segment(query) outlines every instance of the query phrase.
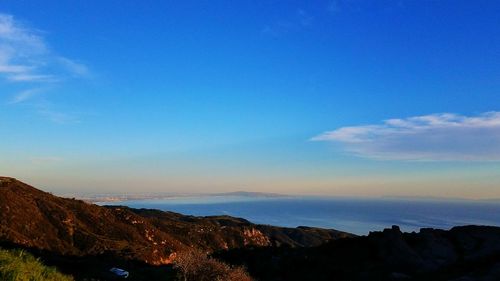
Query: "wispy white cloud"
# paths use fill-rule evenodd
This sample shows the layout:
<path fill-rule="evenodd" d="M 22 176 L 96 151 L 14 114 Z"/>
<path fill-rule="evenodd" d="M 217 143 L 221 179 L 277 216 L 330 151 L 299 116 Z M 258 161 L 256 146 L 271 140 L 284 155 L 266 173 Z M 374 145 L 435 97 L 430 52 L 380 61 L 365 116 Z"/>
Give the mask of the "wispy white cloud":
<path fill-rule="evenodd" d="M 367 125 L 344 127 L 324 133 L 312 138 L 313 141 L 326 141 L 342 144 L 346 150 L 359 156 L 380 159 L 407 160 L 442 161 L 500 161 L 500 112 L 489 112 L 474 116 L 466 116 L 448 113 L 435 114 L 398 119 L 385 120 L 381 125 Z"/>
<path fill-rule="evenodd" d="M 0 13 L 0 80 L 5 82 L 23 86 L 26 89 L 21 91 L 11 97 L 9 104 L 16 104 L 25 102 L 45 91 L 41 91 L 42 88 L 49 88 L 53 85 L 58 85 L 68 80 L 76 78 L 86 78 L 90 76 L 90 72 L 87 66 L 58 54 L 49 47 L 44 37 L 44 33 L 21 22 L 15 16 Z M 70 118 L 65 114 L 56 112 L 47 108 L 46 104 L 34 104 L 36 111 L 43 116 L 55 122 L 62 122 Z"/>
<path fill-rule="evenodd" d="M 32 70 L 33 68 L 31 67 L 19 65 L 9 65 L 3 64 L 5 65 L 0 65 L 0 73 L 10 73 L 14 74 L 19 73 L 26 73 Z"/>
<path fill-rule="evenodd" d="M 7 77 L 7 80 L 14 82 L 37 82 L 48 83 L 57 82 L 58 80 L 57 76 L 46 74 L 40 74 L 20 73 L 13 73 Z"/>
<path fill-rule="evenodd" d="M 20 103 L 25 101 L 38 94 L 42 92 L 43 91 L 39 88 L 32 88 L 34 89 L 30 89 L 22 91 L 16 94 L 9 103 L 12 104 Z"/>
<path fill-rule="evenodd" d="M 57 59 L 58 63 L 62 66 L 74 76 L 81 77 L 87 77 L 91 74 L 87 66 L 64 57 L 58 57 Z"/>
<path fill-rule="evenodd" d="M 68 58 L 63 57 L 55 53 L 49 48 L 43 37 L 43 33 L 37 29 L 31 28 L 15 19 L 14 16 L 0 13 L 0 77 L 9 81 L 16 82 L 38 82 L 47 83 L 58 82 L 68 76 L 86 76 L 90 73 L 87 67 Z"/>
<path fill-rule="evenodd" d="M 50 53 L 45 42 L 41 36 L 41 32 L 34 29 L 29 29 L 22 24 L 16 21 L 12 15 L 0 14 L 0 72 L 5 79 L 13 81 L 37 81 L 49 74 L 41 73 L 41 69 L 45 63 Z"/>

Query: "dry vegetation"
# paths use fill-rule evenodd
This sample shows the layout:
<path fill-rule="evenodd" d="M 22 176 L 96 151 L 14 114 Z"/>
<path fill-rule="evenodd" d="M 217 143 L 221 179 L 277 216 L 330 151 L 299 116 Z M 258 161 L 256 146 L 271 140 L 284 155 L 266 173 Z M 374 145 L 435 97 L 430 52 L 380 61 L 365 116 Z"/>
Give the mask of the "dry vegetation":
<path fill-rule="evenodd" d="M 174 266 L 179 272 L 180 276 L 180 280 L 187 281 L 251 281 L 252 279 L 243 267 L 232 267 L 209 256 L 200 250 L 194 249 L 189 250 L 178 253 L 174 262 Z"/>

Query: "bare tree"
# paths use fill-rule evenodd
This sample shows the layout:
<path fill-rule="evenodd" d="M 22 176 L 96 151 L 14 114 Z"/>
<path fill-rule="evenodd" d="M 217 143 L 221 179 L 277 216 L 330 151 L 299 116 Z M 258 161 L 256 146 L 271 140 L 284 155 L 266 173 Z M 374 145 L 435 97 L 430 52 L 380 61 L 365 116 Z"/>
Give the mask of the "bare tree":
<path fill-rule="evenodd" d="M 208 256 L 207 254 L 200 250 L 196 249 L 190 249 L 179 253 L 178 253 L 174 261 L 174 266 L 179 272 L 181 280 L 188 281 L 252 281 L 252 278 L 248 274 L 243 267 L 232 267 L 226 264 Z"/>

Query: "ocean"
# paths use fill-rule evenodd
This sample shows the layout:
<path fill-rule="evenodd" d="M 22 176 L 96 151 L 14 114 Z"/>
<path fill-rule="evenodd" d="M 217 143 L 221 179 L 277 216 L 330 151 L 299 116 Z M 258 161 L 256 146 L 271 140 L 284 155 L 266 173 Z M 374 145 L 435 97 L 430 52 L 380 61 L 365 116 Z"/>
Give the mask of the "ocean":
<path fill-rule="evenodd" d="M 289 227 L 304 226 L 331 228 L 365 236 L 371 231 L 379 231 L 397 224 L 402 230 L 408 232 L 417 231 L 421 228 L 430 228 L 449 229 L 454 226 L 465 225 L 489 225 L 500 226 L 500 204 L 496 202 L 453 200 L 446 201 L 434 200 L 387 199 L 373 199 L 313 197 L 259 197 L 237 196 L 202 196 L 198 197 L 181 197 L 156 200 L 135 200 L 101 203 L 105 205 L 123 205 L 135 208 L 146 208 L 177 212 L 182 214 L 199 216 L 226 215 L 244 218 L 254 223 Z"/>

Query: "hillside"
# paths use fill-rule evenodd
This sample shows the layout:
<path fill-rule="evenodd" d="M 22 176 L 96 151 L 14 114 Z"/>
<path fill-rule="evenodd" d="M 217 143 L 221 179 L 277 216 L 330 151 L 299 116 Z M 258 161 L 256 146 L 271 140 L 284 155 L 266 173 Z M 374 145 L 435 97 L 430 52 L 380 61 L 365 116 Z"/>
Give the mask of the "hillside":
<path fill-rule="evenodd" d="M 285 228 L 253 224 L 243 219 L 225 216 L 211 217 L 198 217 L 181 215 L 176 213 L 123 207 L 103 207 L 77 200 L 57 197 L 12 178 L 2 177 L 0 181 L 0 242 L 37 249 L 68 256 L 112 255 L 153 265 L 168 264 L 175 258 L 176 252 L 192 247 L 211 251 L 256 246 L 275 246 L 306 247 L 319 245 L 327 241 L 353 235 L 339 231 L 305 227 L 293 228 Z"/>

